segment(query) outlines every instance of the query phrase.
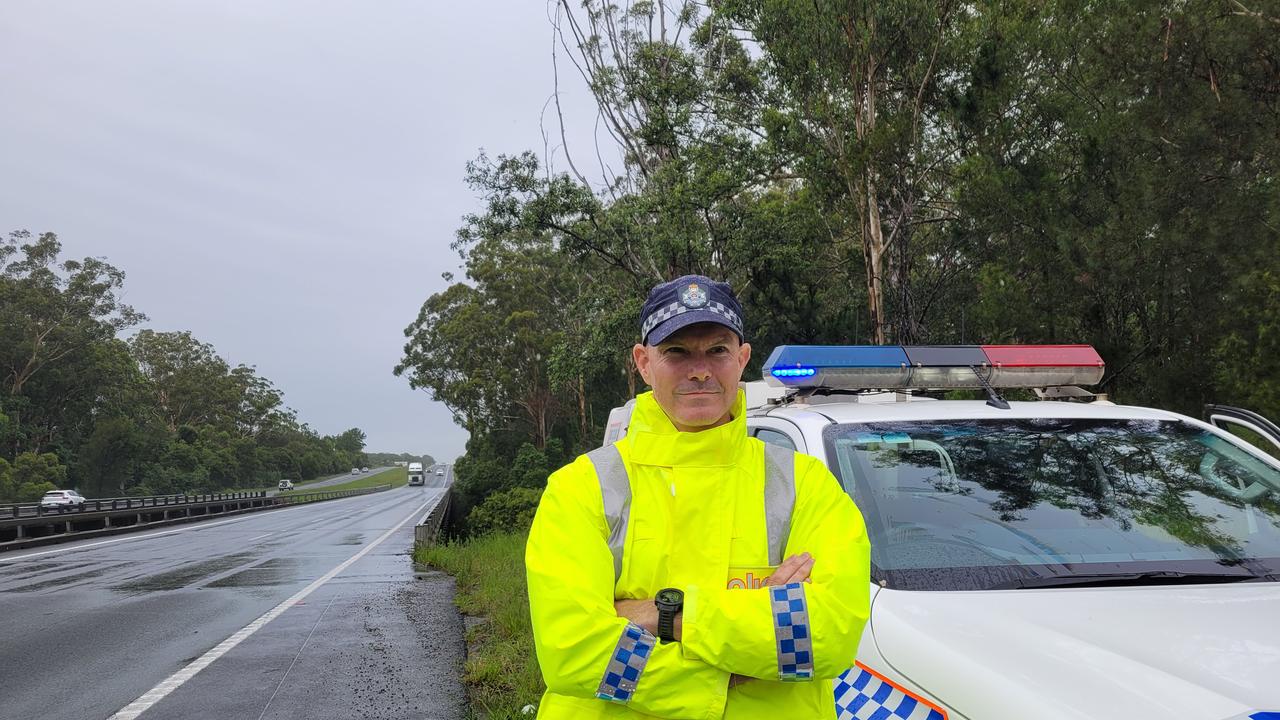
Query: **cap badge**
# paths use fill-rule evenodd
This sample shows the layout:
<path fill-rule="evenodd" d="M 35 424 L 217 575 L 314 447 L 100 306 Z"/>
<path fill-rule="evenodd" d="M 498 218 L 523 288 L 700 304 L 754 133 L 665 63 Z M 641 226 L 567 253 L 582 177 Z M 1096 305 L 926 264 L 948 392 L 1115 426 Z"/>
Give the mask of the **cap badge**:
<path fill-rule="evenodd" d="M 699 308 L 707 305 L 709 299 L 707 291 L 703 290 L 698 283 L 689 283 L 682 291 L 679 297 L 681 304 L 689 308 Z"/>

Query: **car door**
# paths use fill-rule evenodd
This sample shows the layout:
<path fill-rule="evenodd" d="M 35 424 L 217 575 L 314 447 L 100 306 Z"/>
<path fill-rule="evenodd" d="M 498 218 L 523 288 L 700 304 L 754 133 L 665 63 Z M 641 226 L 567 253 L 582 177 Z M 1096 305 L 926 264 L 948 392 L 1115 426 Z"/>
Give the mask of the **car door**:
<path fill-rule="evenodd" d="M 1208 404 L 1205 408 L 1205 417 L 1207 422 L 1245 441 L 1274 458 L 1280 461 L 1280 427 L 1263 416 L 1251 411 L 1226 405 Z"/>
<path fill-rule="evenodd" d="M 748 433 L 766 443 L 780 446 L 802 453 L 808 453 L 807 445 L 799 428 L 793 423 L 789 421 L 775 418 L 759 417 L 748 417 Z"/>

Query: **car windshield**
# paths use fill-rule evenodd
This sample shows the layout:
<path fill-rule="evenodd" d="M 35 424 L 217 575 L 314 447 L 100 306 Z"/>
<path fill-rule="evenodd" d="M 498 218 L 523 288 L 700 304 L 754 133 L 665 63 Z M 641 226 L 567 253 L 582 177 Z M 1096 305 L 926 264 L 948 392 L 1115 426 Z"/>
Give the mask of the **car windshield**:
<path fill-rule="evenodd" d="M 1220 574 L 1261 575 L 1280 572 L 1280 470 L 1215 433 L 1177 421 L 1133 420 L 1021 419 L 831 425 L 824 434 L 832 466 L 864 514 L 871 543 L 874 580 L 887 587 L 917 590 L 970 590 L 1016 587 L 1027 580 L 1050 578 Z"/>

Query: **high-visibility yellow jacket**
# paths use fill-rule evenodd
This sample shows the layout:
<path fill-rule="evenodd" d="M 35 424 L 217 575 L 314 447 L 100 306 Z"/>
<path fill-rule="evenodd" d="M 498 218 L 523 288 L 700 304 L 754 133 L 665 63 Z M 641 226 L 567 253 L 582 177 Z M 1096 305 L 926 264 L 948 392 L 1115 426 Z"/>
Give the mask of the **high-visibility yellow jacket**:
<path fill-rule="evenodd" d="M 649 392 L 637 398 L 627 436 L 616 444 L 630 482 L 629 508 L 619 564 L 610 547 L 610 522 L 605 515 L 606 498 L 595 465 L 585 454 L 549 477 L 526 547 L 529 596 L 537 656 L 548 689 L 538 707 L 540 720 L 648 717 L 805 720 L 835 718 L 831 680 L 852 666 L 869 609 L 869 546 L 861 514 L 828 470 L 814 457 L 792 453 L 782 456 L 794 461 L 794 503 L 783 557 L 809 551 L 815 558 L 810 583 L 782 588 L 757 587 L 773 568 L 767 544 L 764 443 L 747 436 L 744 397 L 740 391 L 731 423 L 699 432 L 678 432 Z M 614 599 L 648 599 L 667 586 L 685 591 L 681 642 L 663 644 L 615 613 Z M 729 688 L 731 673 L 756 679 Z"/>

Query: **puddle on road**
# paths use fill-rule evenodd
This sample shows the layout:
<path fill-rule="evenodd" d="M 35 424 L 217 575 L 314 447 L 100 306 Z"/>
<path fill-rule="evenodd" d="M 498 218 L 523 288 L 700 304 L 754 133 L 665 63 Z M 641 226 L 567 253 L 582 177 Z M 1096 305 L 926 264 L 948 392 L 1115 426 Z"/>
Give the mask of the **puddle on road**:
<path fill-rule="evenodd" d="M 354 533 L 345 536 L 337 545 L 359 545 L 363 543 L 364 539 L 364 534 Z"/>
<path fill-rule="evenodd" d="M 0 592 L 19 592 L 23 593 L 40 591 L 64 586 L 99 577 L 128 563 L 118 563 L 89 571 L 11 588 L 6 588 Z"/>
<path fill-rule="evenodd" d="M 110 589 L 127 592 L 150 592 L 180 589 L 206 577 L 229 570 L 258 557 L 258 553 L 240 553 L 216 558 L 203 562 L 183 566 L 168 572 L 146 576 L 136 581 L 114 586 Z"/>
<path fill-rule="evenodd" d="M 0 566 L 0 577 L 7 581 L 14 581 L 21 580 L 44 573 L 49 570 L 60 571 L 73 570 L 91 566 L 95 564 L 91 562 L 77 562 L 73 563 L 53 562 L 36 562 L 38 563 L 8 566 Z"/>
<path fill-rule="evenodd" d="M 297 558 L 275 558 L 210 583 L 205 587 L 228 588 L 243 588 L 282 585 L 299 580 L 296 572 L 301 563 Z"/>

